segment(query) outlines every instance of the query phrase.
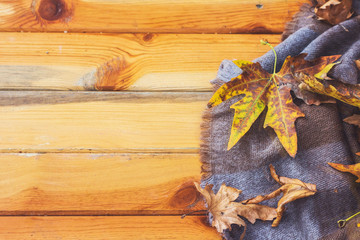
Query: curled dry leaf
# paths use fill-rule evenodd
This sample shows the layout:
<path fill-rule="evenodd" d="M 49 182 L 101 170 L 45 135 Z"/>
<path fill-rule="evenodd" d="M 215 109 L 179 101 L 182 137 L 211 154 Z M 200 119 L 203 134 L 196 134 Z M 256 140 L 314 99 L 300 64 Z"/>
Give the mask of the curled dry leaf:
<path fill-rule="evenodd" d="M 212 190 L 213 185 L 206 185 L 204 189 L 200 187 L 199 183 L 194 182 L 197 189 L 204 197 L 206 201 L 208 207 L 208 211 L 212 214 L 213 218 L 212 222 L 212 226 L 216 228 L 218 232 L 223 233 L 223 231 L 227 229 L 231 230 L 231 224 L 235 224 L 246 227 L 245 221 L 238 216 L 245 217 L 250 223 L 254 224 L 257 219 L 264 220 L 273 220 L 276 216 L 276 210 L 270 207 L 258 204 L 245 204 L 238 202 L 234 202 L 242 191 L 235 188 L 229 187 L 224 184 L 222 184 L 216 196 Z"/>
<path fill-rule="evenodd" d="M 329 163 L 331 162 L 327 163 L 332 167 L 340 171 L 344 172 L 348 172 L 358 177 L 359 178 L 355 181 L 359 183 L 360 183 L 360 163 L 355 164 L 351 165 L 346 165 L 335 163 Z"/>
<path fill-rule="evenodd" d="M 317 79 L 313 76 L 305 74 L 301 74 L 301 78 L 307 88 L 316 93 L 332 97 L 353 106 L 360 107 L 360 86 L 358 85 L 347 84 L 340 81 L 333 80 L 329 81 L 325 80 Z"/>
<path fill-rule="evenodd" d="M 328 22 L 333 25 L 339 24 L 340 22 L 344 21 L 349 18 L 353 15 L 352 6 L 352 0 L 318 0 L 318 4 L 315 8 L 315 13 L 319 20 L 324 20 Z"/>
<path fill-rule="evenodd" d="M 233 62 L 243 70 L 242 74 L 221 86 L 213 95 L 208 104 L 210 108 L 218 105 L 222 102 L 239 95 L 245 95 L 242 99 L 231 106 L 235 110 L 228 147 L 230 149 L 242 138 L 266 107 L 268 108 L 264 123 L 264 127 L 269 126 L 273 128 L 283 146 L 290 156 L 295 157 L 297 150 L 297 136 L 295 126 L 296 119 L 305 116 L 294 103 L 291 95 L 290 90 L 294 91 L 295 95 L 309 104 L 320 103 L 321 99 L 317 95 L 299 87 L 301 80 L 301 73 L 312 75 L 320 72 L 339 58 L 339 55 L 321 57 L 312 61 L 305 60 L 306 54 L 301 54 L 295 57 L 287 57 L 280 71 L 275 74 L 271 74 L 265 71 L 259 63 L 255 63 L 237 60 Z M 327 74 L 326 70 L 323 74 Z"/>
<path fill-rule="evenodd" d="M 260 195 L 254 198 L 245 201 L 243 202 L 247 204 L 252 203 L 259 203 L 265 200 L 271 199 L 276 197 L 283 193 L 283 195 L 278 202 L 278 206 L 276 210 L 277 211 L 277 215 L 276 219 L 272 222 L 272 227 L 277 227 L 281 220 L 283 213 L 285 210 L 285 205 L 290 202 L 316 194 L 316 185 L 309 183 L 305 183 L 298 179 L 294 179 L 285 177 L 278 176 L 273 166 L 270 164 L 270 172 L 272 177 L 282 186 L 278 189 L 271 193 L 267 195 Z"/>

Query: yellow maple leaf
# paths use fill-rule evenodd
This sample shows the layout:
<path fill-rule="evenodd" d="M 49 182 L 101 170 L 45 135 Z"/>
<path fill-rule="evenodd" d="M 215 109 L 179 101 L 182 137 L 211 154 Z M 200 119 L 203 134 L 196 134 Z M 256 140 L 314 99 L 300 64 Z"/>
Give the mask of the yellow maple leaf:
<path fill-rule="evenodd" d="M 294 91 L 296 95 L 303 99 L 308 103 L 315 102 L 316 96 L 303 91 L 298 87 L 302 82 L 300 78 L 303 73 L 313 75 L 319 72 L 326 74 L 323 70 L 325 67 L 329 72 L 330 68 L 326 68 L 327 65 L 335 61 L 339 56 L 330 56 L 322 57 L 312 61 L 305 61 L 306 53 L 295 57 L 287 57 L 280 71 L 277 73 L 270 74 L 263 69 L 259 63 L 254 63 L 246 61 L 234 61 L 243 71 L 243 73 L 222 86 L 214 93 L 208 104 L 210 108 L 218 105 L 234 96 L 243 95 L 245 96 L 230 107 L 235 110 L 235 112 L 228 144 L 228 151 L 242 138 L 266 107 L 268 108 L 264 123 L 264 127 L 270 126 L 274 129 L 281 143 L 290 156 L 295 157 L 297 150 L 297 136 L 295 126 L 295 122 L 297 118 L 305 116 L 297 106 L 293 102 L 290 90 Z"/>

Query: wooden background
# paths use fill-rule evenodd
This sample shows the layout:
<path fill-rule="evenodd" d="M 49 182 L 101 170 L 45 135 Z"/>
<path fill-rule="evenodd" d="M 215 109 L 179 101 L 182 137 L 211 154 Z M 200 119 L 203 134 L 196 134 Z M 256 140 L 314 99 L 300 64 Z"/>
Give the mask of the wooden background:
<path fill-rule="evenodd" d="M 216 76 L 217 68 L 223 59 L 238 59 L 251 60 L 268 51 L 268 47 L 259 45 L 259 39 L 265 38 L 275 45 L 279 42 L 285 24 L 304 1 L 294 0 L 49 0 L 0 0 L 0 239 L 221 239 L 215 230 L 209 227 L 205 216 L 193 214 L 181 220 L 180 215 L 195 209 L 204 209 L 204 203 L 191 207 L 201 198 L 193 186 L 193 181 L 200 181 L 200 164 L 198 155 L 201 115 L 211 94 L 210 80 Z"/>

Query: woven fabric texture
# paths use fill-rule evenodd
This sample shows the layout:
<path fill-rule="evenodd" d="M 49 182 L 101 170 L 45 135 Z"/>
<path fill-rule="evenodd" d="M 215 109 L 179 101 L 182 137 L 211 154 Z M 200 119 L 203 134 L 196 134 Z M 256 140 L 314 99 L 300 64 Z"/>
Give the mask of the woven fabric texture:
<path fill-rule="evenodd" d="M 333 104 L 328 103 L 317 106 L 309 106 L 298 99 L 294 101 L 307 116 L 296 121 L 296 126 L 298 134 L 298 152 L 295 158 L 291 158 L 283 148 L 272 129 L 263 127 L 265 114 L 263 113 L 246 134 L 231 150 L 227 151 L 227 147 L 234 111 L 228 107 L 241 98 L 235 97 L 206 112 L 203 117 L 201 156 L 203 164 L 203 176 L 202 185 L 213 184 L 215 193 L 223 183 L 242 190 L 239 200 L 251 198 L 261 194 L 267 194 L 277 189 L 279 185 L 270 177 L 269 164 L 273 164 L 279 175 L 299 179 L 305 182 L 316 184 L 318 192 L 313 196 L 289 203 L 280 224 L 277 228 L 272 228 L 271 223 L 259 220 L 253 225 L 248 222 L 245 239 L 271 239 L 276 240 L 290 239 L 294 240 L 315 239 L 360 239 L 360 228 L 356 228 L 356 223 L 360 222 L 360 218 L 354 219 L 343 229 L 338 228 L 337 221 L 350 216 L 360 210 L 360 184 L 354 182 L 356 178 L 349 174 L 340 172 L 330 167 L 326 162 L 334 162 L 344 164 L 352 164 L 360 162 L 360 158 L 354 154 L 360 151 L 355 127 L 343 122 L 344 118 L 359 112 L 356 108 L 341 103 Z M 341 63 L 330 72 L 330 76 L 344 82 L 353 84 L 360 83 L 360 73 L 353 60 L 360 59 L 360 17 L 356 16 L 338 25 L 333 26 L 318 21 L 312 17 L 313 13 L 311 6 L 304 6 L 291 23 L 287 24 L 287 30 L 284 34 L 284 41 L 275 48 L 278 56 L 277 70 L 281 68 L 282 63 L 287 56 L 295 56 L 301 53 L 308 53 L 307 60 L 329 55 L 342 54 Z M 217 78 L 213 81 L 215 89 L 223 83 L 240 74 L 241 70 L 228 59 L 221 63 Z M 274 60 L 274 54 L 270 51 L 254 61 L 259 62 L 267 71 L 271 72 Z M 224 233 L 227 239 L 239 239 L 243 229 L 234 225 L 232 231 Z M 276 208 L 278 198 L 263 203 Z"/>

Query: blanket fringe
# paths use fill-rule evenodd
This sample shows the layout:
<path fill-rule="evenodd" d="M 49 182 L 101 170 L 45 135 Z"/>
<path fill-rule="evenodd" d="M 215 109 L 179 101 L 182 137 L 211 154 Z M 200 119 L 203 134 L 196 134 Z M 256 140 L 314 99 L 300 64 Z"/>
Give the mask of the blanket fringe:
<path fill-rule="evenodd" d="M 200 160 L 202 164 L 201 169 L 202 181 L 206 180 L 210 178 L 212 174 L 212 167 L 210 155 L 210 150 L 211 132 L 212 110 L 210 109 L 206 109 L 203 114 L 202 117 L 202 122 L 200 126 L 201 131 L 200 144 Z"/>
<path fill-rule="evenodd" d="M 202 164 L 201 170 L 202 180 L 203 181 L 209 179 L 212 175 L 213 174 L 212 163 L 210 154 L 211 130 L 212 117 L 213 117 L 212 109 L 206 108 L 203 113 L 202 118 L 202 122 L 200 126 L 201 131 L 200 138 L 200 160 Z M 211 81 L 213 89 L 213 93 L 225 83 L 224 81 L 217 78 Z"/>

